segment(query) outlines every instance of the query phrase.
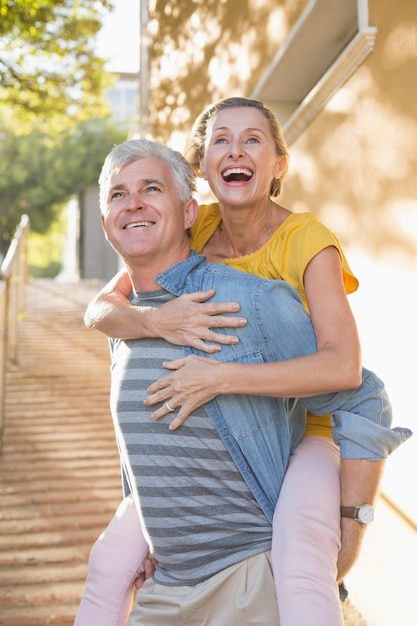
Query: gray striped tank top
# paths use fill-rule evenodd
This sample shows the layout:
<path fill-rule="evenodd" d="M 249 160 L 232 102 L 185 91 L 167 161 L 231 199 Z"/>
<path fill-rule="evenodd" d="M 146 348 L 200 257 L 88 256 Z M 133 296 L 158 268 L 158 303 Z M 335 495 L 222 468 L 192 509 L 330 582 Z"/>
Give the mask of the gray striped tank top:
<path fill-rule="evenodd" d="M 175 413 L 156 421 L 151 420 L 150 413 L 156 409 L 143 406 L 147 387 L 154 381 L 169 372 L 162 367 L 162 361 L 183 357 L 182 349 L 161 339 L 147 339 L 135 341 L 114 340 L 112 352 L 112 378 L 111 407 L 123 465 L 151 551 L 159 564 L 155 574 L 156 582 L 167 585 L 193 585 L 237 562 L 270 548 L 272 528 L 269 522 L 246 484 L 203 407 L 196 410 L 178 430 L 170 431 L 168 427 Z M 158 306 L 173 296 L 161 290 L 139 295 L 135 302 L 145 306 Z"/>

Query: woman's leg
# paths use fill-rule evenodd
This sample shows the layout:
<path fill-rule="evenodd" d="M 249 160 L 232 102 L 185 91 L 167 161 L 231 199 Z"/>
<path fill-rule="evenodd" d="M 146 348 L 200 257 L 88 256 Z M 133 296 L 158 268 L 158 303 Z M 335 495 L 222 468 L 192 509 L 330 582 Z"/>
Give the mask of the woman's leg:
<path fill-rule="evenodd" d="M 340 545 L 340 505 L 339 450 L 329 438 L 315 436 L 306 436 L 291 457 L 275 511 L 273 523 L 273 536 L 271 557 L 280 612 L 281 626 L 300 626 L 308 621 L 309 626 L 343 626 L 343 621 L 336 578 L 337 572 L 336 564 Z"/>
<path fill-rule="evenodd" d="M 125 626 L 132 607 L 135 588 L 133 584 L 138 575 L 143 569 L 142 564 L 148 553 L 148 545 L 143 535 L 137 511 L 132 497 L 128 496 L 120 504 L 115 515 L 105 530 L 95 543 L 90 553 L 87 578 L 84 592 L 75 621 L 73 626 Z"/>

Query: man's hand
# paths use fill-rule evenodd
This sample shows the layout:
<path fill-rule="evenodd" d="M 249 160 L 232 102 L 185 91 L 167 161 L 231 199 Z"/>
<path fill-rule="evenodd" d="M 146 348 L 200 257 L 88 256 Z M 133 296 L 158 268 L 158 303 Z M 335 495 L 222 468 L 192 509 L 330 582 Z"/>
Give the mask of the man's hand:
<path fill-rule="evenodd" d="M 341 506 L 359 506 L 363 504 L 375 505 L 379 492 L 385 461 L 369 461 L 362 459 L 341 459 Z M 338 558 L 338 582 L 341 582 L 358 558 L 366 528 L 357 521 L 350 518 L 341 518 L 341 547 Z"/>
<path fill-rule="evenodd" d="M 338 556 L 337 567 L 337 579 L 338 583 L 341 583 L 358 558 L 366 527 L 361 525 L 355 520 L 347 518 L 341 518 L 341 548 Z"/>

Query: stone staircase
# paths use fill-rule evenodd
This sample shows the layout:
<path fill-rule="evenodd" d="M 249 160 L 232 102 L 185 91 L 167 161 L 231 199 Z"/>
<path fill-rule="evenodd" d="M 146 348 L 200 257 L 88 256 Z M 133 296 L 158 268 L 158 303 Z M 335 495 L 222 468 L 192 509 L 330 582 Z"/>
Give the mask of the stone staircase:
<path fill-rule="evenodd" d="M 82 281 L 75 284 L 66 284 L 48 280 L 35 280 L 28 284 L 26 290 L 26 314 L 20 325 L 19 361 L 8 365 L 5 404 L 6 408 L 0 457 L 0 626 L 25 626 L 72 625 L 83 589 L 89 552 L 93 543 L 109 521 L 122 497 L 118 456 L 109 409 L 109 358 L 106 338 L 99 333 L 85 329 L 82 318 L 86 305 L 100 287 L 99 283 Z M 348 602 L 344 607 L 346 626 L 367 626 L 355 609 Z"/>
<path fill-rule="evenodd" d="M 0 455 L 0 625 L 5 626 L 45 626 L 51 624 L 72 625 L 83 587 L 89 550 L 92 544 L 110 519 L 121 497 L 118 457 L 109 410 L 109 365 L 107 341 L 100 333 L 87 330 L 83 325 L 82 317 L 86 304 L 98 289 L 95 283 L 62 284 L 51 281 L 35 281 L 27 285 L 26 307 L 27 314 L 21 325 L 18 363 L 8 366 L 5 420 L 2 451 Z"/>

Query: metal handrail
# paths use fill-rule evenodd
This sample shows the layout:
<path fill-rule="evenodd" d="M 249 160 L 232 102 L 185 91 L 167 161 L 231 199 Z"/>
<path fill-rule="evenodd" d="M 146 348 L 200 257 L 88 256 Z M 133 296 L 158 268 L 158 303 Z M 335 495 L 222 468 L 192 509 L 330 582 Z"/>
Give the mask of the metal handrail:
<path fill-rule="evenodd" d="M 30 224 L 28 215 L 23 215 L 13 237 L 5 257 L 0 267 L 0 450 L 2 443 L 3 419 L 5 408 L 6 370 L 8 361 L 17 362 L 18 354 L 18 332 L 19 322 L 24 312 L 24 291 L 27 278 L 27 240 L 30 228 Z"/>

